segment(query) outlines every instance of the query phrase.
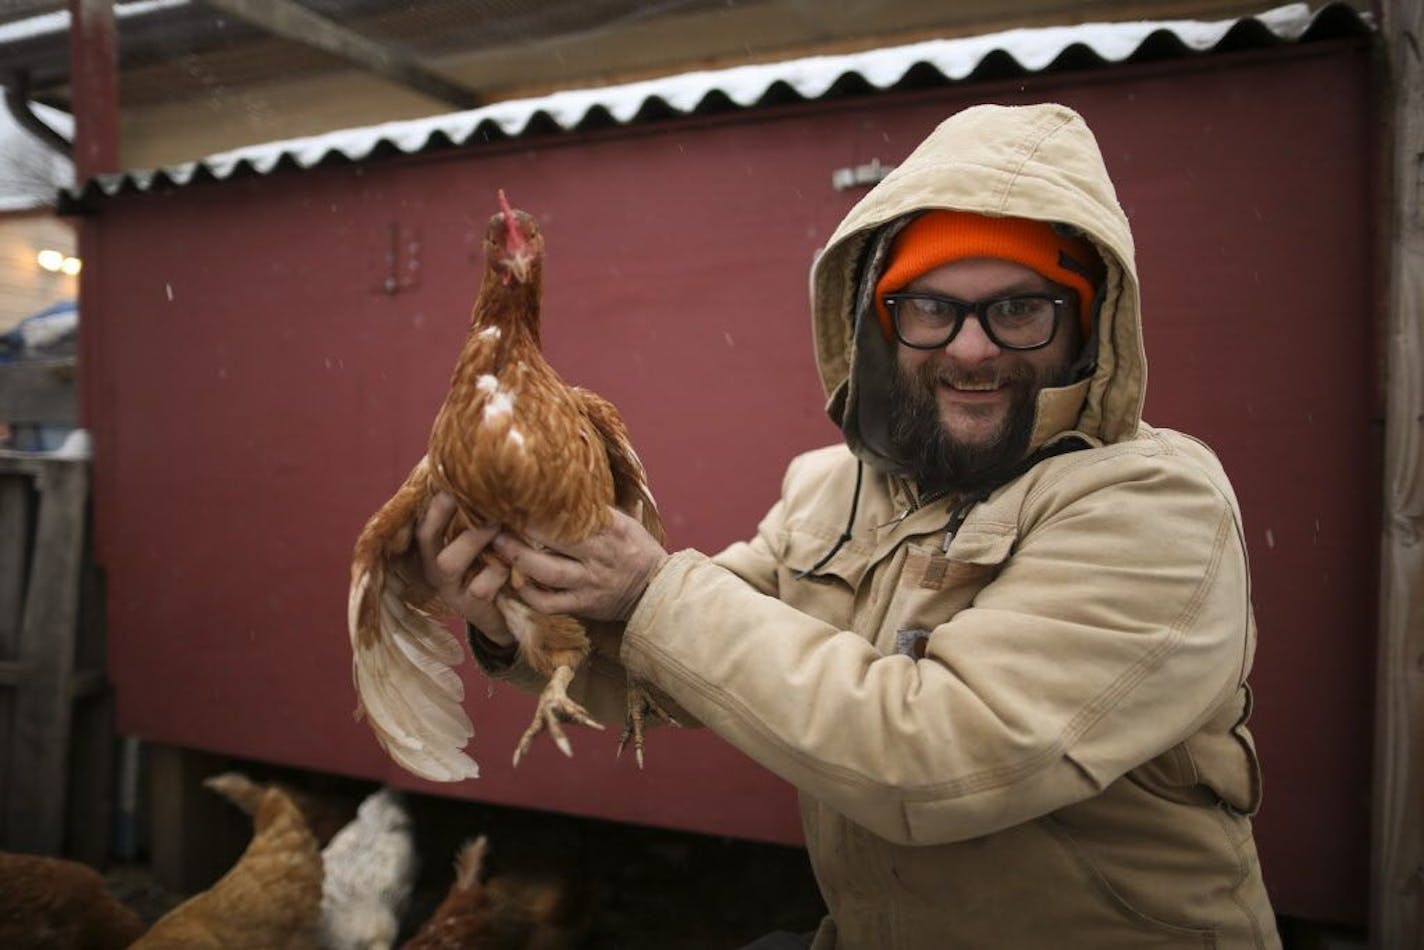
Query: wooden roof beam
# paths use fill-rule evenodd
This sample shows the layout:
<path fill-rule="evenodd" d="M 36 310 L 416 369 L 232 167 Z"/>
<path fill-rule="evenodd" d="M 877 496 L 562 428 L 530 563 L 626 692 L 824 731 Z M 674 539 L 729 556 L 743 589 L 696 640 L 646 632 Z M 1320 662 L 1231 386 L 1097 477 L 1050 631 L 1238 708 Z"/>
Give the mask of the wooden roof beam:
<path fill-rule="evenodd" d="M 206 4 L 282 38 L 316 48 L 352 63 L 358 67 L 432 98 L 462 109 L 474 108 L 482 102 L 479 94 L 426 68 L 408 55 L 372 40 L 307 9 L 292 0 L 203 0 Z"/>

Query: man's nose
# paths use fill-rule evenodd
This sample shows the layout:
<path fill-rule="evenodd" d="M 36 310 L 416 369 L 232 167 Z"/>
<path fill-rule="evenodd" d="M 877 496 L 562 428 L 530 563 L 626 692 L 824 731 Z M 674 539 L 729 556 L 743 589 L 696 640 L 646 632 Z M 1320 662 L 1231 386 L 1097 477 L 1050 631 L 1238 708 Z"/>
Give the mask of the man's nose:
<path fill-rule="evenodd" d="M 965 317 L 958 333 L 945 347 L 946 354 L 964 363 L 974 363 L 981 362 L 997 357 L 1003 351 L 985 334 L 979 314 L 970 314 Z"/>

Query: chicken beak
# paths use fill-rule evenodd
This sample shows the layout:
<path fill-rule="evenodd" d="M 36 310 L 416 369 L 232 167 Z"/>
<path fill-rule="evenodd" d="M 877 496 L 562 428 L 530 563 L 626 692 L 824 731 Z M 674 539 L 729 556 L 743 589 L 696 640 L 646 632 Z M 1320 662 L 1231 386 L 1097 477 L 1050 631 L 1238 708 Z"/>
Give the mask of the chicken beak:
<path fill-rule="evenodd" d="M 527 241 L 519 226 L 515 213 L 504 192 L 501 188 L 498 192 L 498 200 L 506 229 L 505 252 L 502 258 L 507 276 L 519 283 L 525 283 L 529 279 L 532 260 Z"/>
<path fill-rule="evenodd" d="M 506 273 L 514 282 L 522 284 L 528 281 L 531 271 L 531 257 L 523 246 L 502 258 Z"/>

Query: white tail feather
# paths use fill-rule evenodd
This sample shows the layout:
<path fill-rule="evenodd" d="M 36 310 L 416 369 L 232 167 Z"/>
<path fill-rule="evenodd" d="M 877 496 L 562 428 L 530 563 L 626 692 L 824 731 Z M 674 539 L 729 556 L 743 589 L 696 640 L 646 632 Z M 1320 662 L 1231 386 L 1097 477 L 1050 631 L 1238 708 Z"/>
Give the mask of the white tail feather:
<path fill-rule="evenodd" d="M 409 607 L 401 599 L 398 579 L 384 573 L 379 564 L 354 576 L 348 601 L 348 627 L 353 650 L 353 679 L 364 712 L 379 742 L 399 765 L 412 773 L 434 781 L 454 781 L 478 777 L 478 765 L 462 751 L 475 731 L 463 707 L 464 686 L 452 667 L 462 661 L 465 653 L 459 641 L 432 618 Z M 361 630 L 362 605 L 366 596 L 379 596 L 376 631 Z"/>

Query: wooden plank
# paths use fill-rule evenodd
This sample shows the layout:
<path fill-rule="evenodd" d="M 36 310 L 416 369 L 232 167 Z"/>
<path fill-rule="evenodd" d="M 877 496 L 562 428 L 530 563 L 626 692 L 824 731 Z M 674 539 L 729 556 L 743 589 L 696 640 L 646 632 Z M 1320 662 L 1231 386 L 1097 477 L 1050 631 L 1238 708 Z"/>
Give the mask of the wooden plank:
<path fill-rule="evenodd" d="M 1424 0 L 1387 0 L 1382 5 L 1381 31 L 1392 93 L 1392 182 L 1393 206 L 1387 351 L 1384 512 L 1381 564 L 1380 641 L 1378 651 L 1374 798 L 1372 840 L 1371 945 L 1392 948 L 1424 948 L 1424 827 L 1420 804 L 1424 799 L 1424 597 L 1424 385 L 1424 188 L 1424 69 L 1420 66 L 1424 37 Z"/>
<path fill-rule="evenodd" d="M 0 449 L 0 476 L 11 475 L 20 475 L 37 476 L 43 472 L 45 459 L 31 452 L 24 452 L 5 449 Z"/>
<path fill-rule="evenodd" d="M 36 485 L 39 499 L 30 572 L 26 588 L 19 641 L 19 660 L 24 670 L 16 689 L 8 775 L 25 778 L 11 786 L 7 804 L 6 836 L 9 849 L 58 855 L 63 846 L 71 713 L 70 680 L 74 655 L 85 508 L 87 497 L 87 463 L 48 458 Z"/>
<path fill-rule="evenodd" d="M 87 699 L 103 691 L 108 683 L 102 670 L 88 669 L 90 670 L 78 670 L 73 673 L 70 680 L 69 695 L 72 701 L 77 701 Z"/>
<path fill-rule="evenodd" d="M 72 425 L 77 422 L 76 363 L 73 358 L 50 360 L 41 360 L 0 365 L 0 419 L 13 423 Z"/>
<path fill-rule="evenodd" d="M 11 688 L 19 682 L 18 648 L 24 577 L 26 572 L 25 554 L 30 494 L 30 479 L 24 475 L 0 474 L 0 770 L 7 764 L 7 751 L 14 720 L 15 691 Z M 6 840 L 9 792 L 15 781 L 0 782 L 0 841 Z"/>
<path fill-rule="evenodd" d="M 23 598 L 23 583 L 26 572 L 26 540 L 28 534 L 30 478 L 0 473 L 0 662 L 16 658 Z"/>
<path fill-rule="evenodd" d="M 64 855 L 94 866 L 103 866 L 110 852 L 110 838 L 113 821 L 115 746 L 113 697 L 99 679 L 100 690 L 75 703 L 72 721 Z"/>
<path fill-rule="evenodd" d="M 421 65 L 409 55 L 370 39 L 313 12 L 290 0 L 206 0 L 207 4 L 288 40 L 317 48 L 422 94 L 461 109 L 471 109 L 481 104 L 480 97 L 474 92 Z"/>
<path fill-rule="evenodd" d="M 93 865 L 102 865 L 110 854 L 115 813 L 117 741 L 114 722 L 114 699 L 104 673 L 107 652 L 106 597 L 105 576 L 96 563 L 92 551 L 92 532 L 86 528 L 82 561 L 76 647 L 70 695 L 74 703 L 72 729 L 67 826 L 66 856 Z"/>

